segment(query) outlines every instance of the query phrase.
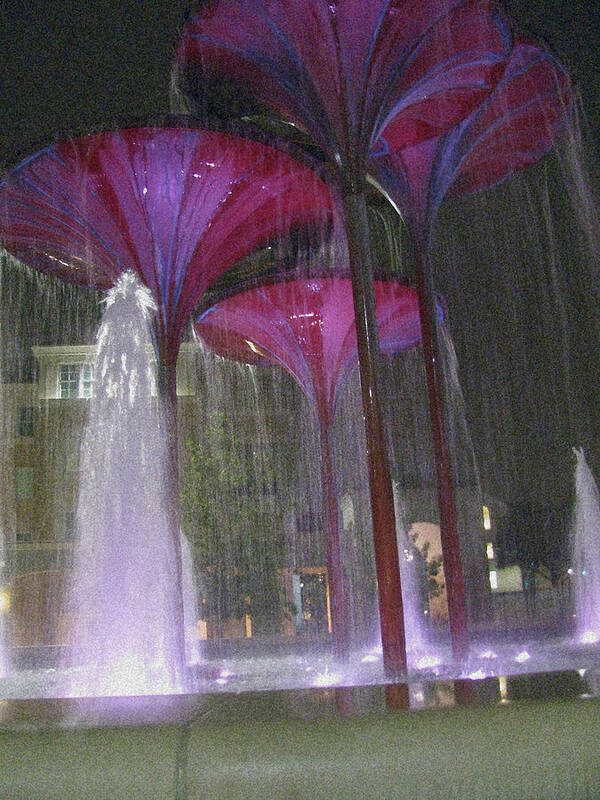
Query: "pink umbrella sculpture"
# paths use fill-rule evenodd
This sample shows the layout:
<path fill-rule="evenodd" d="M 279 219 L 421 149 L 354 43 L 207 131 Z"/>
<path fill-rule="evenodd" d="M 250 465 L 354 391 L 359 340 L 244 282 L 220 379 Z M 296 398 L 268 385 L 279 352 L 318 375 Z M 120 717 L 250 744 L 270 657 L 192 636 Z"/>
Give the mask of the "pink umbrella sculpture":
<path fill-rule="evenodd" d="M 376 376 L 379 353 L 365 199 L 368 157 L 384 128 L 394 118 L 402 127 L 405 146 L 414 145 L 443 133 L 463 119 L 489 93 L 502 74 L 511 39 L 493 3 L 486 0 L 426 0 L 417 4 L 392 0 L 300 0 L 284 4 L 271 0 L 217 0 L 202 5 L 186 26 L 176 57 L 175 78 L 185 102 L 197 111 L 203 107 L 203 84 L 227 77 L 306 132 L 325 153 L 342 195 L 353 289 L 361 382 L 366 429 L 372 513 L 378 576 L 384 661 L 390 671 L 405 670 L 406 656 L 402 649 L 400 582 L 391 481 L 382 428 Z"/>
<path fill-rule="evenodd" d="M 322 181 L 310 170 L 274 148 L 224 133 L 183 127 L 150 127 L 109 131 L 60 142 L 27 159 L 0 183 L 0 237 L 5 248 L 27 264 L 71 282 L 102 288 L 111 287 L 122 272 L 132 268 L 152 292 L 159 308 L 156 330 L 157 355 L 172 395 L 174 391 L 174 370 L 182 334 L 192 309 L 211 282 L 239 259 L 280 232 L 330 217 L 333 199 Z"/>
<path fill-rule="evenodd" d="M 430 238 L 440 205 L 446 195 L 461 195 L 478 191 L 498 183 L 539 160 L 553 145 L 561 133 L 572 102 L 572 91 L 569 79 L 561 65 L 540 47 L 525 41 L 517 41 L 504 75 L 494 91 L 468 118 L 444 135 L 413 146 L 404 145 L 402 125 L 393 120 L 381 136 L 381 153 L 371 156 L 370 172 L 396 205 L 410 230 L 417 249 L 416 272 L 423 330 L 423 343 L 437 473 L 442 532 L 442 543 L 451 627 L 455 654 L 460 655 L 467 648 L 465 597 L 456 521 L 456 508 L 447 443 L 444 430 L 443 407 L 436 365 L 435 319 L 432 309 L 433 286 L 427 263 Z"/>
<path fill-rule="evenodd" d="M 326 539 L 327 563 L 331 600 L 332 632 L 336 656 L 347 659 L 349 643 L 348 616 L 344 588 L 343 565 L 331 432 L 336 403 L 350 373 L 357 365 L 357 345 L 351 282 L 348 278 L 315 278 L 293 280 L 246 290 L 220 301 L 203 313 L 194 326 L 198 336 L 218 354 L 250 363 L 275 363 L 284 367 L 296 380 L 313 406 L 319 424 L 322 486 Z M 393 281 L 376 280 L 374 288 L 381 349 L 389 355 L 409 348 L 420 342 L 420 327 L 416 291 Z M 401 606 L 396 613 L 402 614 Z"/>
<path fill-rule="evenodd" d="M 158 307 L 154 336 L 159 368 L 159 389 L 165 409 L 170 464 L 165 477 L 175 553 L 179 553 L 176 397 L 175 368 L 184 328 L 199 298 L 212 281 L 243 256 L 275 235 L 309 223 L 319 224 L 331 218 L 334 204 L 329 190 L 316 173 L 272 147 L 225 133 L 189 128 L 179 119 L 176 126 L 131 128 L 102 132 L 56 143 L 23 162 L 0 182 L 0 240 L 5 248 L 28 265 L 71 282 L 101 288 L 111 287 L 123 272 L 134 270 L 150 290 Z"/>

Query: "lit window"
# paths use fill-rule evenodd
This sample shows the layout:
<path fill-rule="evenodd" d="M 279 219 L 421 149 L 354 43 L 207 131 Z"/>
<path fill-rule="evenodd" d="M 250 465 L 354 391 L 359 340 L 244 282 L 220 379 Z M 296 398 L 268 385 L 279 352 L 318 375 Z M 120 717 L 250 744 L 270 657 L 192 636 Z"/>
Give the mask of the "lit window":
<path fill-rule="evenodd" d="M 3 588 L 0 592 L 0 612 L 7 612 L 10 608 L 10 594 L 8 588 Z"/>
<path fill-rule="evenodd" d="M 490 586 L 492 590 L 496 590 L 498 587 L 498 574 L 496 570 L 491 570 L 489 573 L 489 578 Z"/>
<path fill-rule="evenodd" d="M 488 560 L 493 560 L 495 555 L 494 551 L 494 547 L 492 542 L 488 542 L 486 546 L 486 551 Z"/>
<path fill-rule="evenodd" d="M 93 365 L 86 363 L 75 363 L 73 364 L 63 364 L 59 365 L 58 381 L 58 397 L 63 399 L 72 398 L 90 398 L 93 394 Z"/>
<path fill-rule="evenodd" d="M 491 521 L 490 512 L 488 507 L 484 505 L 482 509 L 483 511 L 483 526 L 485 530 L 491 530 Z"/>

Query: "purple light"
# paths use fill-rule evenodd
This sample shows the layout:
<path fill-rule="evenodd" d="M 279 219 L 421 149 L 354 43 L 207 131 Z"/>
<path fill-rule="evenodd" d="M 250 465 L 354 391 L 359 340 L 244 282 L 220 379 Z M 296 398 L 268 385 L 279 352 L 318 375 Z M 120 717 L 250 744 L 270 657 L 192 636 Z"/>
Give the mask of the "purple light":
<path fill-rule="evenodd" d="M 493 3 L 479 0 L 426 0 L 411 4 L 379 0 L 306 0 L 284 4 L 272 0 L 218 0 L 200 7 L 187 23 L 177 51 L 175 69 L 180 89 L 192 103 L 203 101 L 194 95 L 198 75 L 213 79 L 224 75 L 247 89 L 285 118 L 300 124 L 327 154 L 331 163 L 356 176 L 364 169 L 368 153 L 391 118 L 396 120 L 396 145 L 408 146 L 440 134 L 464 118 L 488 93 L 501 74 L 510 39 Z"/>
<path fill-rule="evenodd" d="M 157 342 L 161 363 L 174 365 L 184 327 L 193 308 L 210 283 L 237 260 L 278 233 L 332 216 L 332 196 L 315 173 L 272 147 L 223 133 L 196 129 L 151 127 L 109 131 L 61 142 L 34 155 L 10 172 L 0 185 L 0 236 L 6 249 L 31 266 L 71 282 L 103 288 L 111 287 L 122 272 L 132 268 L 152 292 L 158 305 Z"/>
<path fill-rule="evenodd" d="M 331 424 L 337 400 L 350 373 L 357 365 L 357 349 L 351 281 L 344 278 L 320 278 L 282 282 L 245 291 L 221 301 L 205 312 L 196 323 L 195 328 L 200 338 L 216 352 L 222 355 L 249 363 L 267 362 L 280 364 L 295 378 L 327 427 Z M 378 323 L 382 352 L 392 354 L 408 349 L 420 341 L 420 328 L 416 291 L 393 281 L 375 281 L 375 293 Z"/>
<path fill-rule="evenodd" d="M 397 131 L 402 129 L 402 120 L 393 120 L 382 133 L 380 151 L 372 157 L 369 170 L 399 208 L 417 243 L 425 242 L 444 197 L 448 194 L 462 195 L 486 189 L 536 162 L 553 146 L 563 130 L 573 99 L 570 81 L 562 66 L 542 48 L 525 41 L 517 41 L 503 76 L 493 92 L 470 116 L 445 135 L 411 146 L 405 146 Z"/>

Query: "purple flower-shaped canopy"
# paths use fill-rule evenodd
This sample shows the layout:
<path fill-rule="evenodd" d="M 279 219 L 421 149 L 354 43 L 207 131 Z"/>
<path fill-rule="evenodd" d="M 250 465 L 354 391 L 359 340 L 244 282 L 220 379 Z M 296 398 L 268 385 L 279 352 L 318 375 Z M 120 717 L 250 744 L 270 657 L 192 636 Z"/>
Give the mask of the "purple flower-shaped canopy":
<path fill-rule="evenodd" d="M 395 120 L 383 131 L 381 152 L 371 159 L 370 172 L 398 206 L 415 239 L 421 246 L 425 244 L 442 201 L 446 195 L 463 195 L 490 187 L 538 161 L 554 144 L 562 131 L 572 104 L 572 89 L 569 78 L 560 64 L 545 50 L 527 41 L 517 41 L 503 77 L 492 94 L 469 117 L 443 136 L 409 147 L 404 146 L 400 125 Z"/>
<path fill-rule="evenodd" d="M 358 351 L 351 282 L 348 278 L 330 277 L 291 280 L 243 291 L 218 302 L 202 314 L 194 326 L 198 336 L 214 351 L 223 356 L 249 363 L 269 363 L 281 365 L 294 377 L 311 403 L 318 419 L 324 516 L 334 649 L 339 658 L 348 658 L 350 640 L 344 583 L 344 576 L 331 430 L 337 399 L 350 372 L 358 364 Z M 377 320 L 382 348 L 386 353 L 396 353 L 411 347 L 421 340 L 417 295 L 415 291 L 394 281 L 374 281 Z M 401 603 L 397 612 L 402 613 Z"/>
<path fill-rule="evenodd" d="M 172 127 L 147 127 L 104 132 L 61 142 L 42 151 L 16 167 L 0 185 L 0 242 L 21 260 L 43 271 L 80 284 L 109 288 L 124 271 L 134 269 L 153 293 L 160 311 L 157 326 L 158 354 L 163 364 L 175 364 L 184 327 L 193 309 L 210 283 L 240 258 L 281 231 L 332 217 L 333 203 L 329 190 L 316 174 L 282 152 L 259 143 L 220 132 Z"/>
<path fill-rule="evenodd" d="M 330 277 L 292 280 L 250 289 L 222 300 L 203 313 L 194 326 L 202 341 L 218 354 L 248 363 L 276 363 L 284 367 L 297 381 L 317 412 L 320 420 L 327 427 L 331 424 L 337 400 L 349 374 L 357 365 L 357 345 L 351 283 L 350 279 Z M 420 326 L 417 296 L 415 290 L 393 281 L 376 280 L 375 287 L 377 318 L 382 351 L 387 354 L 398 353 L 420 342 Z"/>
<path fill-rule="evenodd" d="M 185 71 L 199 72 L 209 77 L 227 76 L 276 109 L 282 116 L 304 128 L 340 170 L 344 179 L 363 180 L 369 151 L 392 118 L 401 129 L 404 147 L 443 133 L 466 116 L 473 107 L 483 99 L 500 76 L 510 47 L 509 37 L 492 1 L 484 0 L 321 0 L 213 0 L 203 4 L 187 24 L 177 52 L 175 67 L 180 73 L 178 84 L 186 91 Z M 197 103 L 201 98 L 187 98 Z"/>

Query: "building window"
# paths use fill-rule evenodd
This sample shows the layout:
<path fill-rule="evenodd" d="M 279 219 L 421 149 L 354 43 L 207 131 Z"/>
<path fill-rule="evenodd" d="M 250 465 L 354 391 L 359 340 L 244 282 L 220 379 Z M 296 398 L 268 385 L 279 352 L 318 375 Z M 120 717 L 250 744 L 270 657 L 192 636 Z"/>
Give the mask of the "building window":
<path fill-rule="evenodd" d="M 19 435 L 25 437 L 29 437 L 33 436 L 34 430 L 34 408 L 30 406 L 19 407 L 19 414 L 18 427 Z"/>
<path fill-rule="evenodd" d="M 33 467 L 17 467 L 15 473 L 15 498 L 17 502 L 26 501 L 32 499 L 34 491 L 34 483 L 35 471 Z"/>
<path fill-rule="evenodd" d="M 92 397 L 93 391 L 93 368 L 92 364 L 86 363 L 76 363 L 72 364 L 60 364 L 58 375 L 58 397 L 63 399 L 72 398 L 88 398 Z"/>
<path fill-rule="evenodd" d="M 16 531 L 16 543 L 28 543 L 33 541 L 33 536 L 31 531 Z"/>

